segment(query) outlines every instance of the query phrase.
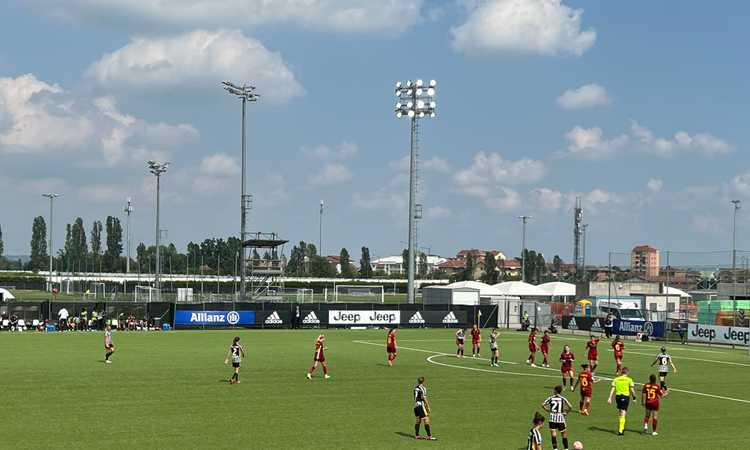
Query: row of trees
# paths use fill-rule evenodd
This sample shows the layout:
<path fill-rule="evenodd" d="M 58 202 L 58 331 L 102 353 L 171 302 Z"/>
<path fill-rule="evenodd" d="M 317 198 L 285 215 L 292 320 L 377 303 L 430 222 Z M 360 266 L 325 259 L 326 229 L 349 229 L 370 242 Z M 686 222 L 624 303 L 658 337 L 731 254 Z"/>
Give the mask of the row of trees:
<path fill-rule="evenodd" d="M 461 281 L 478 279 L 490 285 L 495 284 L 501 281 L 510 281 L 514 279 L 520 279 L 520 277 L 511 277 L 498 267 L 495 257 L 491 252 L 487 252 L 483 258 L 483 268 L 474 253 L 467 253 L 465 261 L 465 266 L 463 270 L 452 277 L 454 281 Z M 552 280 L 554 278 L 548 267 L 544 257 L 542 253 L 527 249 L 524 250 L 525 260 L 525 266 L 522 265 L 525 281 L 536 284 Z M 553 259 L 553 272 L 557 274 L 561 274 L 562 260 L 557 254 Z M 524 258 L 516 258 L 517 263 L 522 263 Z M 404 253 L 404 262 L 408 254 Z"/>

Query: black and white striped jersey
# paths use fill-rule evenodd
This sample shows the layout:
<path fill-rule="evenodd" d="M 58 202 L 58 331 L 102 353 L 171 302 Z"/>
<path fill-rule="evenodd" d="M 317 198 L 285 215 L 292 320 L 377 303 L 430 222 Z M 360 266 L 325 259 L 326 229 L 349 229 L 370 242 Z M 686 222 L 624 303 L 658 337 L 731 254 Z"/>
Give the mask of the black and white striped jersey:
<path fill-rule="evenodd" d="M 497 348 L 497 337 L 498 337 L 497 333 L 491 333 L 490 336 L 490 340 L 489 338 L 491 348 L 493 349 Z"/>
<path fill-rule="evenodd" d="M 241 348 L 239 344 L 232 344 L 230 347 L 231 359 L 233 363 L 240 363 L 241 361 Z"/>
<path fill-rule="evenodd" d="M 556 394 L 547 398 L 542 405 L 546 406 L 549 412 L 549 423 L 565 423 L 565 411 L 566 413 L 565 405 L 567 405 L 568 409 L 572 409 L 572 406 L 566 398 Z"/>
<path fill-rule="evenodd" d="M 656 357 L 657 363 L 658 371 L 664 373 L 668 372 L 671 360 L 671 356 L 666 353 L 661 353 Z"/>
<path fill-rule="evenodd" d="M 542 436 L 540 430 L 535 427 L 529 431 L 529 434 L 527 444 L 527 450 L 534 450 L 537 448 L 541 448 L 542 440 Z M 535 446 L 536 443 L 536 448 Z"/>
<path fill-rule="evenodd" d="M 423 385 L 416 385 L 414 388 L 414 398 L 415 406 L 423 406 L 427 398 L 427 388 Z"/>

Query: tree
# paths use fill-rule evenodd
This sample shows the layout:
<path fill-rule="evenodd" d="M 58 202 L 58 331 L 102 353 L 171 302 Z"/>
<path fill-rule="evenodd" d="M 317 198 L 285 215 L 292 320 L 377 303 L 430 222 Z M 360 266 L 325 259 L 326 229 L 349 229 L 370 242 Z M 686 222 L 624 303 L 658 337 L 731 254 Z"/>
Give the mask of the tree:
<path fill-rule="evenodd" d="M 340 252 L 339 258 L 339 262 L 341 269 L 341 276 L 344 278 L 353 278 L 355 274 L 354 275 L 354 270 L 351 264 L 350 256 L 346 248 L 342 248 Z"/>
<path fill-rule="evenodd" d="M 403 251 L 402 249 L 402 273 L 407 275 L 408 277 L 409 263 L 409 251 L 408 249 L 404 249 Z"/>
<path fill-rule="evenodd" d="M 199 269 L 200 263 L 200 245 L 192 242 L 187 243 L 187 265 L 192 273 L 197 273 Z"/>
<path fill-rule="evenodd" d="M 418 274 L 419 278 L 424 279 L 425 279 L 428 273 L 428 267 L 427 256 L 424 252 L 420 252 L 419 255 L 418 270 Z"/>
<path fill-rule="evenodd" d="M 555 255 L 553 258 L 553 263 L 554 271 L 558 276 L 558 277 L 562 275 L 562 260 L 559 255 Z"/>
<path fill-rule="evenodd" d="M 463 274 L 463 280 L 470 281 L 474 279 L 474 274 L 476 263 L 475 256 L 474 252 L 469 252 L 466 256 L 465 262 L 466 260 L 465 268 Z"/>
<path fill-rule="evenodd" d="M 372 278 L 372 270 L 370 256 L 369 248 L 363 246 L 361 249 L 360 268 L 360 278 Z"/>
<path fill-rule="evenodd" d="M 150 269 L 148 265 L 147 258 L 148 258 L 146 245 L 142 242 L 136 247 L 136 257 L 139 269 L 139 272 L 150 272 Z"/>
<path fill-rule="evenodd" d="M 309 261 L 309 275 L 313 277 L 322 278 L 332 278 L 336 276 L 336 270 L 334 266 L 328 262 L 326 258 L 318 255 L 314 255 Z"/>
<path fill-rule="evenodd" d="M 488 284 L 493 285 L 497 283 L 498 279 L 498 274 L 496 261 L 494 255 L 490 252 L 485 253 L 485 266 L 483 278 L 483 281 Z"/>
<path fill-rule="evenodd" d="M 74 222 L 71 228 L 71 252 L 72 250 L 71 258 L 80 271 L 86 271 L 86 257 L 88 253 L 88 246 L 83 221 L 79 216 Z"/>
<path fill-rule="evenodd" d="M 122 227 L 119 218 L 111 216 L 106 217 L 106 250 L 104 254 L 104 264 L 108 271 L 114 272 L 122 269 L 122 265 L 120 263 L 120 258 L 123 250 L 122 239 Z M 140 259 L 142 255 L 139 255 L 138 260 L 141 265 L 146 261 Z M 145 248 L 142 242 L 139 248 L 143 245 L 144 250 Z"/>
<path fill-rule="evenodd" d="M 30 259 L 29 268 L 33 270 L 41 270 L 45 268 L 48 262 L 47 244 L 46 237 L 46 222 L 42 216 L 38 216 L 33 220 L 32 231 L 32 236 L 30 246 Z"/>
<path fill-rule="evenodd" d="M 536 254 L 535 265 L 535 280 L 538 285 L 543 279 L 546 273 L 546 262 L 543 254 L 540 252 Z"/>
<path fill-rule="evenodd" d="M 294 276 L 304 276 L 304 250 L 306 247 L 306 245 L 302 240 L 299 245 L 293 247 L 286 267 L 286 271 L 289 275 Z"/>
<path fill-rule="evenodd" d="M 103 227 L 101 221 L 94 221 L 92 225 L 92 229 L 90 235 L 90 243 L 92 256 L 94 260 L 94 264 L 95 270 L 99 268 L 101 259 L 102 247 L 102 242 L 101 238 L 102 232 Z"/>

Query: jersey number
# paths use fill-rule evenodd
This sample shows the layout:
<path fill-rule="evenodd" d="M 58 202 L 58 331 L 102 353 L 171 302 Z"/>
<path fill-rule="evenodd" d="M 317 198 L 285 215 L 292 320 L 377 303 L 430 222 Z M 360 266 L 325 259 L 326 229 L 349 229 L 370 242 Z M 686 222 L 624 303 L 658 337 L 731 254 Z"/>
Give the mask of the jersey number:
<path fill-rule="evenodd" d="M 586 378 L 582 378 L 581 381 L 581 386 L 583 387 L 587 387 L 588 385 L 588 380 Z"/>
<path fill-rule="evenodd" d="M 562 411 L 562 401 L 557 399 L 552 399 L 550 407 L 550 411 L 553 413 L 561 413 Z"/>
<path fill-rule="evenodd" d="M 655 400 L 657 396 L 656 394 L 656 390 L 654 389 L 648 389 L 647 392 L 647 399 L 650 401 Z"/>

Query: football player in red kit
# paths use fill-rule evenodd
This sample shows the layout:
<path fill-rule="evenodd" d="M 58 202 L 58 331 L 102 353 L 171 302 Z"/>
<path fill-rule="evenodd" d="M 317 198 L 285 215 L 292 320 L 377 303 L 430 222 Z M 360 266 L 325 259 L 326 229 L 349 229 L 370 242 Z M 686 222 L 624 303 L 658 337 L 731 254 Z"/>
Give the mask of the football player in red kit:
<path fill-rule="evenodd" d="M 581 398 L 579 402 L 579 414 L 588 416 L 590 413 L 590 407 L 593 390 L 593 385 L 599 381 L 594 378 L 589 365 L 587 364 L 582 364 L 581 366 L 582 370 L 577 379 L 575 387 L 580 387 L 580 394 Z"/>
<path fill-rule="evenodd" d="M 472 358 L 476 358 L 480 357 L 481 331 L 479 326 L 475 324 L 471 330 L 472 344 Z"/>
<path fill-rule="evenodd" d="M 392 328 L 388 332 L 386 344 L 387 356 L 387 362 L 389 366 L 393 366 L 393 364 L 396 358 L 397 354 L 396 334 L 396 330 Z"/>
<path fill-rule="evenodd" d="M 598 347 L 599 339 L 594 337 L 594 335 L 590 335 L 590 339 L 586 342 L 587 357 L 592 374 L 595 373 L 596 369 L 598 365 Z"/>
<path fill-rule="evenodd" d="M 569 346 L 565 345 L 559 359 L 561 363 L 562 383 L 564 387 L 566 384 L 566 375 L 568 376 L 570 383 L 570 388 L 572 392 L 574 389 L 574 374 L 573 363 L 575 360 L 575 356 L 571 351 Z"/>
<path fill-rule="evenodd" d="M 528 338 L 529 357 L 526 364 L 530 364 L 532 367 L 536 367 L 535 362 L 535 355 L 537 351 L 536 336 L 537 331 L 535 327 L 532 328 Z"/>
<path fill-rule="evenodd" d="M 619 335 L 617 335 L 611 345 L 613 349 L 615 362 L 616 362 L 616 374 L 621 374 L 622 368 L 622 363 L 624 348 L 624 343 Z"/>
<path fill-rule="evenodd" d="M 323 370 L 325 379 L 329 379 L 328 369 L 326 361 L 324 354 L 325 346 L 325 338 L 323 334 L 320 334 L 316 340 L 315 344 L 315 348 L 314 359 L 313 364 L 306 375 L 308 379 L 312 379 L 312 375 L 316 369 L 319 363 L 321 365 Z"/>
<path fill-rule="evenodd" d="M 543 360 L 542 367 L 549 367 L 549 348 L 551 339 L 550 338 L 549 331 L 545 330 L 542 337 L 540 349 L 543 356 Z"/>
<path fill-rule="evenodd" d="M 652 435 L 657 436 L 658 415 L 660 404 L 660 398 L 664 397 L 668 395 L 668 391 L 662 388 L 657 382 L 656 375 L 652 374 L 649 378 L 649 383 L 645 384 L 642 389 L 642 403 L 645 408 L 645 414 L 643 424 L 643 432 L 648 433 L 648 424 L 650 418 L 652 422 Z"/>

